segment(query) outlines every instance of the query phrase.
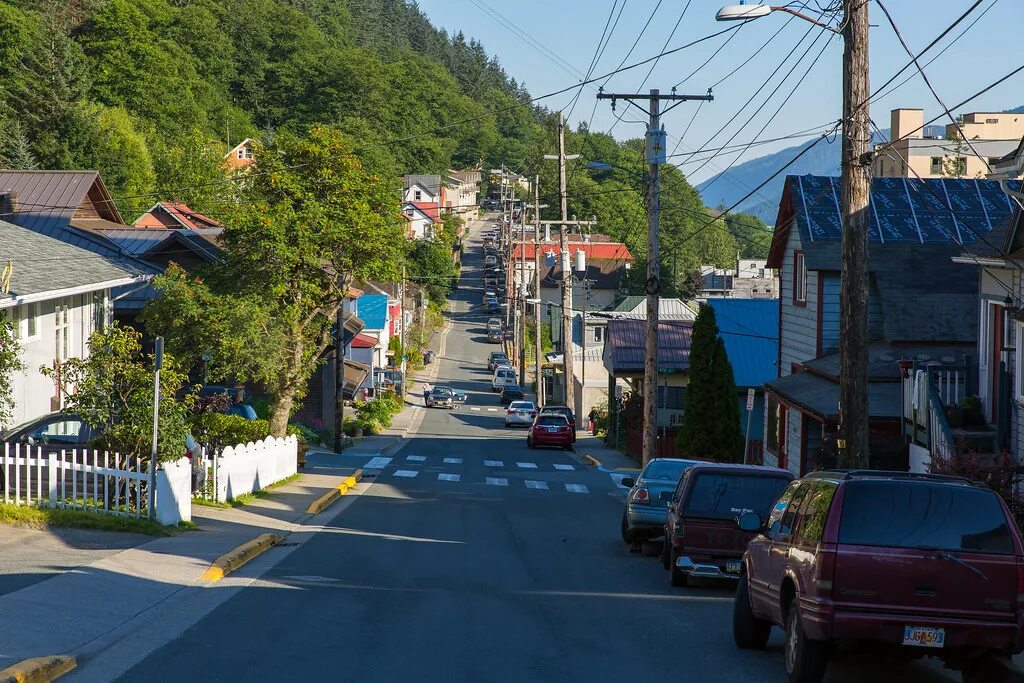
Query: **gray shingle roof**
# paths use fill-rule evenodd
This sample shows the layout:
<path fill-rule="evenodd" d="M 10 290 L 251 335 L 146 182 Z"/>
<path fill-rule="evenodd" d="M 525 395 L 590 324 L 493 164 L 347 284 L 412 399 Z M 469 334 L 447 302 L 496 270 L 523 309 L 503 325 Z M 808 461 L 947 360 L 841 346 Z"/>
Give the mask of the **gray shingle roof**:
<path fill-rule="evenodd" d="M 440 194 L 441 182 L 441 177 L 438 175 L 426 175 L 413 174 L 405 176 L 405 189 L 411 188 L 414 184 L 419 184 L 429 191 L 432 195 L 437 196 Z"/>
<path fill-rule="evenodd" d="M 0 301 L 53 291 L 124 280 L 138 276 L 137 272 L 123 266 L 119 259 L 102 256 L 65 242 L 7 222 L 0 221 L 0 264 L 13 263 L 9 296 L 0 295 Z"/>
<path fill-rule="evenodd" d="M 791 403 L 823 420 L 833 420 L 838 418 L 839 396 L 839 386 L 837 382 L 808 371 L 803 371 L 769 382 L 765 385 L 767 389 Z M 868 402 L 870 416 L 874 418 L 898 418 L 901 414 L 901 384 L 897 382 L 870 382 L 868 386 Z"/>
<path fill-rule="evenodd" d="M 625 262 L 621 259 L 589 259 L 586 264 L 585 279 L 591 282 L 591 288 L 597 290 L 619 290 L 623 274 L 625 270 Z M 542 287 L 559 287 L 562 279 L 562 272 L 561 263 L 557 262 L 552 266 L 541 265 Z M 582 279 L 580 273 L 573 269 L 573 276 L 578 279 Z"/>

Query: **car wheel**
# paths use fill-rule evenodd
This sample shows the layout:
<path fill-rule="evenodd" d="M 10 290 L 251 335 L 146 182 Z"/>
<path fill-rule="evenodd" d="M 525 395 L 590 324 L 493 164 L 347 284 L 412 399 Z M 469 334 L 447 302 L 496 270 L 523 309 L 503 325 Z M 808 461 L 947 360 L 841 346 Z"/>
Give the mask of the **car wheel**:
<path fill-rule="evenodd" d="M 740 579 L 734 599 L 733 612 L 733 634 L 734 642 L 739 648 L 748 649 L 764 649 L 771 631 L 771 622 L 758 618 L 753 614 L 750 602 L 749 585 L 748 577 L 744 575 Z"/>
<path fill-rule="evenodd" d="M 628 545 L 633 545 L 636 541 L 636 535 L 634 531 L 629 528 L 626 512 L 624 510 L 621 521 L 620 530 L 623 541 Z"/>
<path fill-rule="evenodd" d="M 684 587 L 688 585 L 688 575 L 681 571 L 676 565 L 677 556 L 674 550 L 669 545 L 669 551 L 668 555 L 669 559 L 668 565 L 669 579 L 670 585 L 674 587 Z"/>
<path fill-rule="evenodd" d="M 527 444 L 528 448 L 533 449 L 535 448 L 535 445 L 532 439 L 533 438 L 528 437 L 527 440 Z"/>
<path fill-rule="evenodd" d="M 789 607 L 786 618 L 786 629 L 784 649 L 784 655 L 786 670 L 791 683 L 819 683 L 823 680 L 827 663 L 827 645 L 822 642 L 809 639 L 805 633 L 800 619 L 798 601 L 794 598 Z"/>

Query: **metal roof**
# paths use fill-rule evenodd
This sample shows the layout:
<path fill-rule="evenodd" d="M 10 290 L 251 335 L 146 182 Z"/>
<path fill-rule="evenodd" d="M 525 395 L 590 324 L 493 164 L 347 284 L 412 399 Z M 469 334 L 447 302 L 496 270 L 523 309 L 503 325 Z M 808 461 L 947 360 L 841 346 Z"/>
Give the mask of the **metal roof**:
<path fill-rule="evenodd" d="M 638 320 L 614 320 L 609 320 L 603 356 L 605 368 L 611 373 L 616 374 L 643 372 L 647 336 L 646 321 Z M 687 372 L 689 365 L 689 353 L 691 341 L 692 321 L 659 321 L 658 330 L 658 364 L 659 372 Z"/>
<path fill-rule="evenodd" d="M 356 313 L 365 323 L 365 329 L 370 330 L 381 330 L 385 328 L 387 320 L 388 301 L 389 297 L 384 294 L 364 294 L 358 298 L 356 304 L 357 308 Z"/>
<path fill-rule="evenodd" d="M 823 420 L 834 420 L 838 418 L 839 406 L 839 382 L 808 371 L 802 371 L 766 383 L 765 388 L 786 401 Z M 870 418 L 897 418 L 902 415 L 901 386 L 900 382 L 868 382 L 868 407 Z"/>
<path fill-rule="evenodd" d="M 414 174 L 404 176 L 406 190 L 414 185 L 418 184 L 425 188 L 434 196 L 439 196 L 441 188 L 441 177 L 438 175 Z"/>
<path fill-rule="evenodd" d="M 646 296 L 631 295 L 624 298 L 622 302 L 609 311 L 602 312 L 606 316 L 624 319 L 635 319 L 642 320 L 646 319 Z M 697 313 L 682 300 L 677 298 L 659 298 L 659 319 L 672 320 L 694 320 Z"/>
<path fill-rule="evenodd" d="M 779 306 L 776 299 L 711 298 L 705 303 L 715 311 L 720 337 L 723 341 L 733 371 L 736 388 L 759 387 L 777 376 Z"/>

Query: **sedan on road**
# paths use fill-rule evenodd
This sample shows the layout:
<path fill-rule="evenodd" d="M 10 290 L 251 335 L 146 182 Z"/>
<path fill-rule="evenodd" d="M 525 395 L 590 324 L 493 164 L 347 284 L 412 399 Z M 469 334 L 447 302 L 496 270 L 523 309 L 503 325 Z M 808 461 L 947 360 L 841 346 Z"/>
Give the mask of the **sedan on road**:
<path fill-rule="evenodd" d="M 426 401 L 426 407 L 431 408 L 435 407 L 448 408 L 453 408 L 455 405 L 455 395 L 453 390 L 448 386 L 436 386 L 428 395 Z"/>
<path fill-rule="evenodd" d="M 505 428 L 515 425 L 523 425 L 528 427 L 532 424 L 537 412 L 534 402 L 523 400 L 515 400 L 510 403 L 506 411 L 505 420 Z"/>
<path fill-rule="evenodd" d="M 518 401 L 523 399 L 525 395 L 521 387 L 514 384 L 505 384 L 501 390 L 500 395 L 500 403 L 503 405 L 509 405 L 514 401 Z"/>
<path fill-rule="evenodd" d="M 680 478 L 687 469 L 699 463 L 700 461 L 669 458 L 657 458 L 650 461 L 635 480 L 630 477 L 624 478 L 621 483 L 630 488 L 626 498 L 627 502 L 621 521 L 621 535 L 624 542 L 631 545 L 643 541 L 663 536 L 667 507 L 671 504 L 673 493 Z"/>
<path fill-rule="evenodd" d="M 571 428 L 572 434 L 572 441 L 576 442 L 576 423 L 574 414 L 571 408 L 566 406 L 552 405 L 547 405 L 542 408 L 541 413 L 544 414 L 561 414 L 566 418 Z"/>
<path fill-rule="evenodd" d="M 560 447 L 565 450 L 573 450 L 571 428 L 567 420 L 563 415 L 555 414 L 546 414 L 542 412 L 535 419 L 529 430 L 527 437 L 527 446 L 532 449 L 541 446 L 549 446 Z"/>
<path fill-rule="evenodd" d="M 496 368 L 505 365 L 510 365 L 508 357 L 504 352 L 495 351 L 490 353 L 488 360 L 488 372 L 493 373 Z"/>

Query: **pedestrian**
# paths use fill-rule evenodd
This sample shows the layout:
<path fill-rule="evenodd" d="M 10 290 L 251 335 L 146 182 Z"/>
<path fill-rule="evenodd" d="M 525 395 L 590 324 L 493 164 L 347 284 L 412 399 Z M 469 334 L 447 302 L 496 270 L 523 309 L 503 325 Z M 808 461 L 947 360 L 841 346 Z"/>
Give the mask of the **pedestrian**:
<path fill-rule="evenodd" d="M 429 382 L 425 382 L 423 386 L 423 394 L 424 404 L 426 404 L 430 394 L 432 388 Z"/>
<path fill-rule="evenodd" d="M 589 429 L 592 434 L 596 432 L 596 422 L 598 415 L 596 408 L 592 408 L 588 415 L 589 425 Z"/>

